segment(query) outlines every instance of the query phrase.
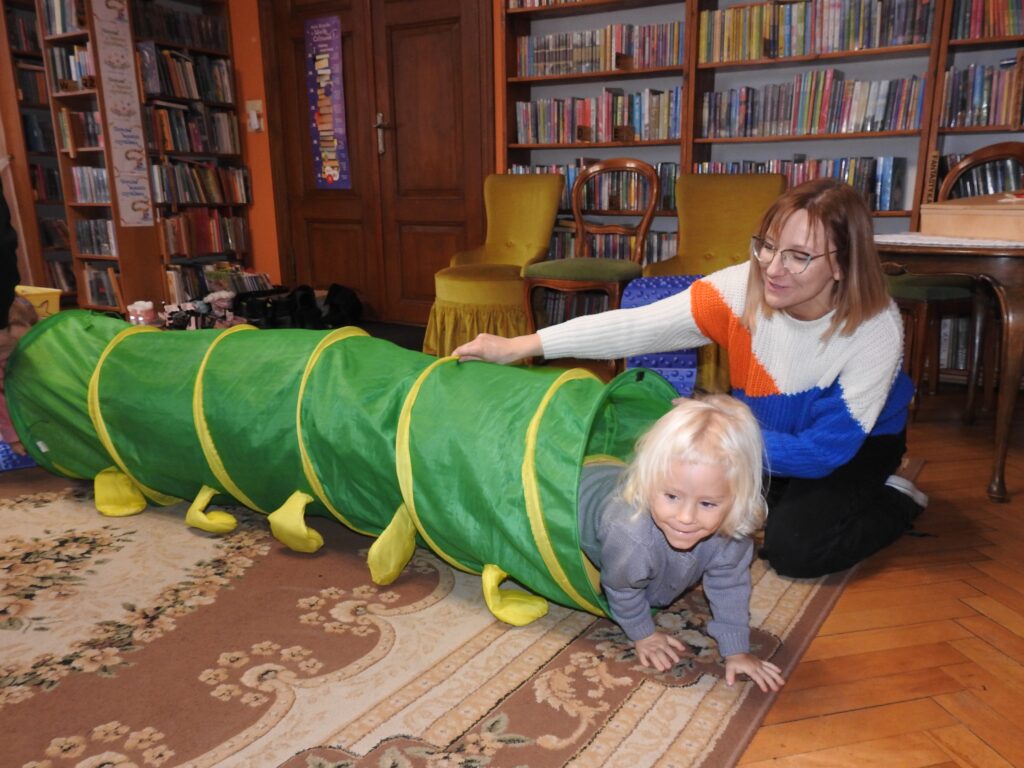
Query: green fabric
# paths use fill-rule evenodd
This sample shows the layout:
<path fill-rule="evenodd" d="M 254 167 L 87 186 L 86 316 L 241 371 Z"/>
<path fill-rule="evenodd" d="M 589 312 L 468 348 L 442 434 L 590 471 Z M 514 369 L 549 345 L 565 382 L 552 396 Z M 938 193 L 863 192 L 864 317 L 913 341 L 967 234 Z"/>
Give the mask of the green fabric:
<path fill-rule="evenodd" d="M 121 333 L 132 328 L 122 321 L 80 311 L 65 311 L 35 326 L 13 352 L 8 375 L 9 404 L 15 427 L 41 465 L 92 478 L 113 472 L 126 491 L 150 488 L 155 495 L 207 501 L 214 492 L 271 513 L 276 535 L 298 551 L 314 551 L 320 537 L 302 521 L 306 514 L 337 518 L 356 530 L 375 536 L 386 530 L 399 509 L 414 521 L 419 540 L 456 567 L 475 572 L 503 573 L 548 599 L 600 614 L 608 611 L 579 548 L 576 510 L 578 481 L 584 457 L 596 453 L 627 459 L 638 436 L 670 407 L 676 391 L 656 373 L 630 369 L 607 385 L 582 369 L 527 368 L 441 360 L 366 336 L 362 331 L 251 330 Z M 88 387 L 98 365 L 96 411 L 118 461 L 108 455 L 89 415 Z M 399 565 L 402 561 L 397 550 L 387 555 Z"/>
<path fill-rule="evenodd" d="M 53 472 L 83 478 L 92 478 L 114 463 L 97 437 L 89 415 L 87 397 L 89 381 L 99 359 L 110 340 L 127 326 L 123 321 L 98 314 L 69 309 L 38 322 L 20 341 L 9 361 L 5 381 L 5 391 L 14 427 L 32 458 L 40 465 Z"/>
<path fill-rule="evenodd" d="M 543 261 L 529 265 L 523 271 L 524 277 L 537 278 L 609 282 L 626 281 L 638 278 L 642 272 L 641 266 L 629 260 L 595 258 L 568 258 Z"/>

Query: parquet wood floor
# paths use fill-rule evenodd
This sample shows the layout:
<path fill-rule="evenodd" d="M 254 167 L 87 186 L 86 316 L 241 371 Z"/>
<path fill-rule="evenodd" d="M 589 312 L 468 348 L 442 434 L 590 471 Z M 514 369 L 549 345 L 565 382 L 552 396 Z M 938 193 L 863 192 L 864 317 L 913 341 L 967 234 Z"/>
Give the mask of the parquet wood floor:
<path fill-rule="evenodd" d="M 931 500 L 917 527 L 929 537 L 907 537 L 863 563 L 821 629 L 741 759 L 742 768 L 1004 768 L 1024 765 L 1024 424 L 1019 416 L 1007 468 L 1008 504 L 991 504 L 985 494 L 991 459 L 991 417 L 969 428 L 960 423 L 961 392 L 925 398 L 908 438 L 910 456 L 926 460 L 917 483 Z M 7 496 L 52 489 L 59 480 L 37 469 L 0 474 L 0 494 Z"/>
<path fill-rule="evenodd" d="M 868 765 L 889 768 L 1024 768 L 1024 425 L 1019 414 L 1007 468 L 1007 484 L 1012 498 L 1008 504 L 994 504 L 984 495 L 990 472 L 992 419 L 982 417 L 975 426 L 964 427 L 959 418 L 963 394 L 955 392 L 925 398 L 908 434 L 909 456 L 926 460 L 916 483 L 931 499 L 916 527 L 929 536 L 904 538 L 860 566 L 739 762 L 743 768 L 863 768 Z"/>

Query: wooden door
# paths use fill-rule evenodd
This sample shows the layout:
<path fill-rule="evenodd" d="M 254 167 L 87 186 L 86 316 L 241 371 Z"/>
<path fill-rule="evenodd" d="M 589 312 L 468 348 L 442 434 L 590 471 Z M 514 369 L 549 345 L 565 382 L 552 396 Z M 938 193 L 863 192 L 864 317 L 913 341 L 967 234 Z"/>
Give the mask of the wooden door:
<path fill-rule="evenodd" d="M 361 295 L 370 318 L 407 323 L 425 323 L 433 298 L 433 276 L 457 250 L 482 242 L 485 232 L 481 184 L 493 165 L 492 98 L 489 5 L 475 0 L 356 0 L 350 3 L 307 3 L 271 3 L 275 48 L 265 65 L 274 68 L 268 78 L 268 102 L 275 94 L 281 102 L 279 141 L 271 135 L 278 161 L 275 166 L 277 206 L 287 211 L 281 249 L 285 278 L 323 288 L 334 282 L 350 286 Z M 320 190 L 314 184 L 304 65 L 304 20 L 337 13 L 341 21 L 347 134 L 352 183 L 351 190 Z"/>

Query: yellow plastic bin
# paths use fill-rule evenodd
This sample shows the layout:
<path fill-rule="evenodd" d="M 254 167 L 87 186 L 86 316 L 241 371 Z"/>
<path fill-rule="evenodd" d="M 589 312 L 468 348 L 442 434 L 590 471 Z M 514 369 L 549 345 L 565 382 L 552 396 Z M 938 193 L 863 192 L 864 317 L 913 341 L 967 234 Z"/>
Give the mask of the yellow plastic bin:
<path fill-rule="evenodd" d="M 25 298 L 33 304 L 40 319 L 50 316 L 60 311 L 60 303 L 61 291 L 55 288 L 19 285 L 14 288 L 17 295 Z"/>

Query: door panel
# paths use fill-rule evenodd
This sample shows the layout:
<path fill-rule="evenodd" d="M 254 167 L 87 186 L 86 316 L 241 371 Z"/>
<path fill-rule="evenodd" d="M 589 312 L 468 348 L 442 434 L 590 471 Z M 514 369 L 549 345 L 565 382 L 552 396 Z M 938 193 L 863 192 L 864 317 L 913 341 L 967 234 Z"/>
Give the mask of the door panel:
<path fill-rule="evenodd" d="M 374 6 L 377 103 L 385 106 L 391 128 L 386 132 L 385 153 L 381 158 L 384 285 L 391 318 L 404 322 L 425 323 L 433 298 L 433 273 L 447 266 L 453 252 L 481 243 L 485 235 L 482 190 L 483 178 L 492 166 L 490 47 L 489 4 L 473 0 L 396 0 Z"/>
<path fill-rule="evenodd" d="M 376 146 L 372 125 L 374 116 L 372 76 L 366 76 L 370 37 L 365 16 L 346 3 L 328 11 L 323 4 L 298 4 L 274 3 L 278 50 L 287 54 L 277 56 L 277 92 L 282 97 L 283 149 L 286 194 L 283 202 L 278 194 L 278 205 L 285 205 L 290 226 L 281 250 L 292 269 L 283 271 L 293 284 L 308 284 L 322 289 L 336 282 L 351 287 L 360 295 L 370 317 L 382 314 L 384 304 L 381 275 L 379 185 Z M 341 21 L 346 124 L 352 185 L 350 190 L 325 190 L 317 188 L 314 180 L 306 82 L 304 19 L 337 13 Z"/>
<path fill-rule="evenodd" d="M 354 288 L 362 296 L 369 318 L 424 324 L 433 300 L 433 274 L 447 265 L 454 251 L 481 243 L 485 236 L 482 190 L 484 176 L 493 169 L 493 153 L 490 3 L 471 0 L 366 0 L 312 3 L 295 1 L 271 3 L 275 43 L 274 61 L 266 63 L 282 103 L 281 173 L 286 177 L 285 193 L 275 190 L 278 205 L 286 206 L 290 231 L 281 236 L 285 274 L 321 289 L 336 281 Z M 319 191 L 313 183 L 305 85 L 303 19 L 336 13 L 341 17 L 347 134 L 353 187 L 350 191 Z M 377 112 L 386 124 L 381 134 L 384 153 L 378 154 Z"/>

